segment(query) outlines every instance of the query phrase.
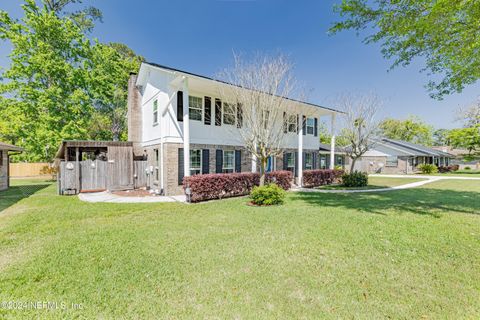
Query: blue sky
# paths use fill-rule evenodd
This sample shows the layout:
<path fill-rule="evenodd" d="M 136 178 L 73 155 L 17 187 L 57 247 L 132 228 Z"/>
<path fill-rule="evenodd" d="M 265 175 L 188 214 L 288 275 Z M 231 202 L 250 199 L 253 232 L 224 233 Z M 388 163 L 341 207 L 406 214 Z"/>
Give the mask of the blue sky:
<path fill-rule="evenodd" d="M 354 32 L 346 32 L 333 36 L 327 34 L 328 27 L 338 18 L 333 12 L 332 7 L 338 0 L 154 0 L 84 0 L 84 4 L 93 5 L 101 9 L 104 15 L 104 22 L 97 25 L 92 35 L 103 42 L 123 42 L 150 61 L 205 75 L 212 76 L 232 63 L 232 52 L 250 53 L 257 52 L 275 53 L 280 52 L 287 54 L 295 65 L 295 76 L 309 90 L 308 101 L 334 107 L 334 99 L 344 92 L 363 93 L 374 92 L 382 98 L 385 104 L 381 117 L 405 118 L 415 114 L 436 128 L 450 128 L 461 125 L 453 121 L 456 109 L 475 100 L 480 92 L 480 84 L 475 84 L 465 89 L 463 93 L 449 96 L 442 101 L 437 101 L 430 98 L 424 86 L 428 79 L 426 74 L 419 73 L 423 63 L 418 61 L 406 68 L 398 68 L 388 72 L 390 62 L 382 58 L 378 45 L 364 45 Z M 18 17 L 21 12 L 19 6 L 20 0 L 0 2 L 0 9 L 5 10 Z M 0 46 L 0 66 L 7 66 L 9 48 L 3 42 Z"/>

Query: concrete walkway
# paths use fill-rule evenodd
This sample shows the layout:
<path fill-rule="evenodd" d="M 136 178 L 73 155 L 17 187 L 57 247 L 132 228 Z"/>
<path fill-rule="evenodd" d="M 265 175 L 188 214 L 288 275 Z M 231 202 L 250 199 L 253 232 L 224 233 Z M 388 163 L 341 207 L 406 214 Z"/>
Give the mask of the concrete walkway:
<path fill-rule="evenodd" d="M 368 176 L 371 177 L 398 178 L 400 179 L 405 178 L 412 178 L 427 179 L 425 180 L 419 181 L 402 185 L 392 187 L 384 188 L 372 189 L 350 190 L 328 190 L 305 188 L 297 188 L 293 191 L 309 192 L 328 193 L 362 193 L 381 192 L 408 189 L 417 187 L 441 180 L 480 180 L 480 178 L 470 177 L 440 176 L 418 175 L 383 175 L 373 174 Z"/>
<path fill-rule="evenodd" d="M 106 192 L 88 193 L 80 193 L 78 196 L 80 200 L 87 202 L 96 203 L 100 202 L 113 203 L 148 203 L 171 202 L 179 202 L 186 203 L 186 195 L 176 196 L 151 196 L 139 197 L 121 196 L 113 194 L 109 192 L 105 191 Z"/>

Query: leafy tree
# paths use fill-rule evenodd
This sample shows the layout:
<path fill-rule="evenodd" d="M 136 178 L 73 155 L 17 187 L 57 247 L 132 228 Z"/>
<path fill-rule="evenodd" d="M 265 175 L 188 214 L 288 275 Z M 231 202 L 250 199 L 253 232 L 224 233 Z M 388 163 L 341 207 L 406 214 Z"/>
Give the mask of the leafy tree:
<path fill-rule="evenodd" d="M 458 148 L 462 148 L 468 150 L 468 155 L 472 156 L 476 153 L 480 152 L 480 124 L 472 127 L 466 128 L 454 129 L 450 131 L 449 138 L 453 146 Z"/>
<path fill-rule="evenodd" d="M 407 120 L 402 120 L 389 118 L 382 121 L 379 126 L 380 134 L 381 135 L 387 138 L 422 144 L 427 145 L 432 145 L 433 141 L 432 136 L 433 128 L 420 120 L 419 118 L 410 116 Z"/>
<path fill-rule="evenodd" d="M 457 120 L 463 122 L 465 127 L 470 127 L 478 125 L 480 125 L 480 98 L 478 98 L 475 102 L 465 107 L 460 108 L 457 113 Z"/>
<path fill-rule="evenodd" d="M 450 145 L 450 140 L 449 138 L 450 130 L 446 129 L 438 129 L 433 132 L 433 145 L 438 146 L 446 146 Z"/>
<path fill-rule="evenodd" d="M 102 21 L 103 16 L 101 11 L 97 8 L 91 6 L 72 12 L 65 12 L 64 10 L 68 5 L 73 4 L 78 4 L 82 3 L 82 0 L 43 0 L 42 2 L 47 10 L 54 13 L 59 16 L 66 16 L 70 18 L 82 29 L 87 31 L 91 31 L 94 27 L 96 21 Z"/>
<path fill-rule="evenodd" d="M 10 68 L 0 74 L 3 80 L 0 84 L 1 137 L 5 134 L 6 140 L 14 142 L 26 148 L 23 158 L 31 161 L 51 160 L 62 139 L 79 139 L 85 137 L 92 110 L 88 92 L 88 71 L 86 67 L 90 53 L 90 42 L 79 27 L 69 18 L 60 18 L 53 12 L 37 6 L 34 0 L 27 0 L 22 6 L 25 16 L 20 20 L 12 19 L 7 12 L 0 11 L 0 39 L 10 42 L 13 48 L 9 56 L 11 60 Z"/>
<path fill-rule="evenodd" d="M 381 43 L 381 51 L 385 58 L 393 60 L 392 67 L 409 65 L 414 59 L 419 57 L 425 60 L 426 66 L 423 70 L 428 71 L 429 75 L 435 75 L 434 79 L 440 78 L 440 81 L 432 80 L 427 85 L 432 97 L 440 99 L 445 95 L 455 92 L 461 92 L 464 87 L 477 81 L 480 76 L 480 56 L 478 52 L 480 44 L 479 30 L 480 12 L 480 1 L 424 0 L 344 0 L 334 8 L 340 15 L 342 19 L 331 27 L 330 32 L 335 33 L 345 30 L 353 29 L 359 32 L 369 28 L 373 31 L 363 39 L 365 43 Z"/>
<path fill-rule="evenodd" d="M 91 67 L 89 86 L 95 108 L 95 112 L 89 134 L 92 139 L 109 140 L 121 140 L 126 138 L 126 126 L 128 85 L 129 73 L 137 71 L 143 58 L 138 56 L 129 48 L 125 45 L 117 43 L 103 44 L 97 43 L 92 49 L 92 57 L 90 61 Z"/>

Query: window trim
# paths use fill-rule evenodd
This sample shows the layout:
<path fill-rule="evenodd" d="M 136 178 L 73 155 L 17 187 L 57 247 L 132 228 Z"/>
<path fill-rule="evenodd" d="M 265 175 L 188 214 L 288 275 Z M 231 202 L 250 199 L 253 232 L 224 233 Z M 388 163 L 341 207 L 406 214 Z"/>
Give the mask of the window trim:
<path fill-rule="evenodd" d="M 203 150 L 201 149 L 193 149 L 191 150 L 190 151 L 190 157 L 189 161 L 190 167 L 190 175 L 193 175 L 202 174 L 202 167 L 203 163 L 202 156 Z M 194 151 L 198 151 L 200 160 L 198 170 L 197 167 L 192 167 L 192 155 Z M 198 171 L 198 173 L 192 173 L 192 170 Z"/>
<path fill-rule="evenodd" d="M 306 134 L 310 135 L 314 135 L 315 131 L 315 122 L 314 118 L 308 117 L 310 118 L 306 118 Z M 308 123 L 310 119 L 312 121 L 311 125 L 311 127 Z M 311 133 L 309 133 L 309 129 L 311 129 Z"/>
<path fill-rule="evenodd" d="M 222 124 L 226 125 L 230 125 L 235 126 L 237 122 L 237 105 L 232 103 L 224 102 L 222 104 Z M 233 123 L 226 123 L 225 121 L 225 117 L 227 114 L 229 115 L 233 115 Z M 233 113 L 228 113 L 225 110 L 227 105 L 233 107 Z"/>
<path fill-rule="evenodd" d="M 193 95 L 189 95 L 188 98 L 189 99 L 188 104 L 189 102 L 188 108 L 189 108 L 188 112 L 189 116 L 189 120 L 198 121 L 203 122 L 204 116 L 204 98 L 202 97 L 197 96 Z M 194 110 L 199 110 L 201 111 L 200 115 L 200 119 L 194 119 L 192 118 L 190 113 L 192 108 Z M 192 103 L 191 103 L 190 99 L 200 99 L 200 108 L 196 107 L 192 107 Z"/>
<path fill-rule="evenodd" d="M 222 173 L 234 173 L 235 171 L 235 150 L 223 150 L 222 159 Z M 231 152 L 233 155 L 232 159 L 233 159 L 231 168 L 226 168 L 225 165 L 226 162 L 225 159 L 226 154 Z M 228 172 L 225 171 L 229 170 L 228 171 Z"/>
<path fill-rule="evenodd" d="M 159 125 L 158 124 L 158 99 L 156 99 L 153 101 L 153 105 L 152 109 L 153 113 L 152 112 L 153 120 L 153 126 Z"/>

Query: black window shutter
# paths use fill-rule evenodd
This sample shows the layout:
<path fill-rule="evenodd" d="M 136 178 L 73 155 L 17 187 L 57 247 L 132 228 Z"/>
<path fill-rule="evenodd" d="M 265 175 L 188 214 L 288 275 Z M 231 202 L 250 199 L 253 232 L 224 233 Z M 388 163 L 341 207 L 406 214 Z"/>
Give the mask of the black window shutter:
<path fill-rule="evenodd" d="M 303 164 L 302 162 L 302 167 L 305 171 L 306 167 L 306 156 L 307 152 L 303 152 L 302 160 Z"/>
<path fill-rule="evenodd" d="M 206 125 L 210 125 L 211 123 L 211 98 L 206 96 L 205 97 L 205 111 L 204 124 Z"/>
<path fill-rule="evenodd" d="M 182 91 L 178 91 L 177 94 L 177 121 L 183 121 L 183 93 Z"/>
<path fill-rule="evenodd" d="M 286 152 L 284 152 L 283 157 L 283 170 L 288 170 L 288 153 Z"/>
<path fill-rule="evenodd" d="M 294 176 L 297 177 L 298 177 L 298 152 L 295 152 L 294 155 L 295 162 L 294 171 Z"/>
<path fill-rule="evenodd" d="M 299 131 L 299 116 L 297 113 L 297 120 L 296 133 L 300 132 Z"/>
<path fill-rule="evenodd" d="M 203 149 L 202 152 L 202 174 L 208 174 L 209 172 L 209 164 L 210 166 L 209 159 L 209 149 Z"/>
<path fill-rule="evenodd" d="M 283 112 L 283 116 L 284 128 L 284 133 L 287 133 L 288 131 L 288 127 L 287 116 L 286 112 Z"/>
<path fill-rule="evenodd" d="M 241 150 L 235 150 L 235 172 L 240 173 L 241 171 Z"/>
<path fill-rule="evenodd" d="M 217 149 L 216 152 L 216 173 L 222 173 L 223 169 L 223 151 L 221 149 Z"/>
<path fill-rule="evenodd" d="M 303 135 L 306 135 L 306 116 L 302 116 L 302 129 Z"/>
<path fill-rule="evenodd" d="M 179 148 L 178 151 L 178 184 L 181 185 L 183 184 L 184 172 L 184 150 L 183 148 Z"/>
<path fill-rule="evenodd" d="M 313 169 L 317 169 L 317 152 L 313 152 L 312 155 L 313 164 L 312 167 Z"/>
<path fill-rule="evenodd" d="M 243 125 L 243 109 L 241 104 L 237 104 L 237 128 L 241 128 Z"/>
<path fill-rule="evenodd" d="M 221 126 L 222 114 L 222 103 L 220 99 L 215 99 L 215 125 L 217 126 Z"/>
<path fill-rule="evenodd" d="M 314 118 L 314 136 L 318 136 L 318 118 Z"/>
<path fill-rule="evenodd" d="M 330 167 L 330 154 L 327 154 L 326 157 L 326 169 L 329 169 Z"/>

